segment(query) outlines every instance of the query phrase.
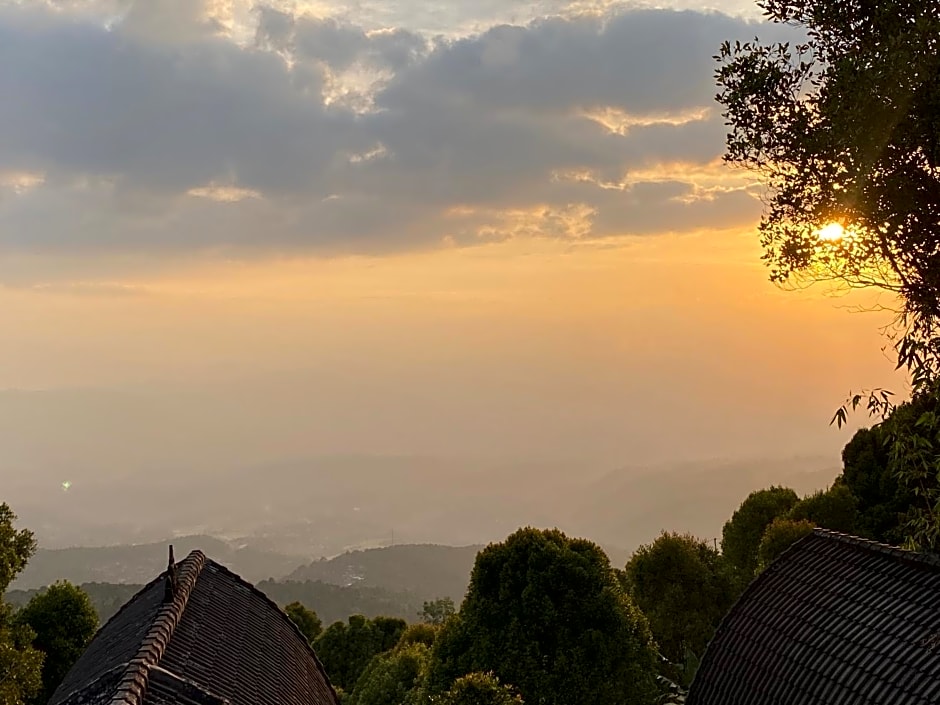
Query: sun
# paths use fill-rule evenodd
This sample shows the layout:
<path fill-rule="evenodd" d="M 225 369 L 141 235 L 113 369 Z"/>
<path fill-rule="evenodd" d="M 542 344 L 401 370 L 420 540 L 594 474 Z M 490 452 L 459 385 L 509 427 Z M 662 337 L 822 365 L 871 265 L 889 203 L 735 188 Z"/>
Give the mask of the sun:
<path fill-rule="evenodd" d="M 839 223 L 833 222 L 824 226 L 818 231 L 817 236 L 820 240 L 827 241 L 839 241 L 845 236 L 845 228 Z"/>

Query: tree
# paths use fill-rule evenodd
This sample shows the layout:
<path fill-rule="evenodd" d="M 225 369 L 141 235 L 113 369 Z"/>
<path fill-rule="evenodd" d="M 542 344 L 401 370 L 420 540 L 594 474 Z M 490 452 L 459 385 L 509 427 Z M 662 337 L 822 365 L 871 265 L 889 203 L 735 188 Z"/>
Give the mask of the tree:
<path fill-rule="evenodd" d="M 423 644 L 430 648 L 432 647 L 440 631 L 440 626 L 427 623 L 410 624 L 403 633 L 397 645 L 398 648 L 411 644 Z"/>
<path fill-rule="evenodd" d="M 26 705 L 41 693 L 43 687 L 42 676 L 43 653 L 31 646 L 34 633 L 26 626 L 18 623 L 14 618 L 12 607 L 0 601 L 0 702 L 4 705 Z"/>
<path fill-rule="evenodd" d="M 790 519 L 796 521 L 809 521 L 815 526 L 835 531 L 852 534 L 856 533 L 859 519 L 858 501 L 848 486 L 840 480 L 836 480 L 827 490 L 814 493 L 805 497 L 794 506 L 786 516 Z"/>
<path fill-rule="evenodd" d="M 673 664 L 682 664 L 689 650 L 700 656 L 719 622 L 736 598 L 734 576 L 722 556 L 705 542 L 690 535 L 664 532 L 655 541 L 638 549 L 626 564 L 625 575 L 629 592 L 640 609 L 649 621 L 650 628 L 661 653 Z"/>
<path fill-rule="evenodd" d="M 351 705 L 416 705 L 422 701 L 424 682 L 427 672 L 429 657 L 429 649 L 425 644 L 413 643 L 374 656 L 356 683 L 350 697 Z"/>
<path fill-rule="evenodd" d="M 374 656 L 391 649 L 398 643 L 407 626 L 403 619 L 380 617 L 370 620 L 361 615 L 353 615 L 348 618 L 348 623 L 336 622 L 329 626 L 315 641 L 315 650 L 322 662 L 333 684 L 348 692 L 352 691 L 361 674 Z"/>
<path fill-rule="evenodd" d="M 545 705 L 603 705 L 626 702 L 647 703 L 654 692 L 655 651 L 647 621 L 620 584 L 604 552 L 591 541 L 569 538 L 559 531 L 523 528 L 500 543 L 492 544 L 478 554 L 471 576 L 469 588 L 459 612 L 444 625 L 433 650 L 429 682 L 432 693 L 445 693 L 459 678 L 473 672 L 490 672 L 515 687 L 527 702 Z"/>
<path fill-rule="evenodd" d="M 25 705 L 42 691 L 42 669 L 43 654 L 31 646 L 35 634 L 31 629 L 15 620 L 12 607 L 4 601 L 3 596 L 8 586 L 25 566 L 37 547 L 32 533 L 27 530 L 15 528 L 16 516 L 5 502 L 0 507 L 0 702 L 4 705 Z"/>
<path fill-rule="evenodd" d="M 285 606 L 284 610 L 288 617 L 298 628 L 301 633 L 307 640 L 312 645 L 316 639 L 323 631 L 321 621 L 315 611 L 305 607 L 302 603 L 295 601 Z"/>
<path fill-rule="evenodd" d="M 915 392 L 910 401 L 897 405 L 882 422 L 869 429 L 860 429 L 843 450 L 843 474 L 841 480 L 858 502 L 858 531 L 861 535 L 891 544 L 934 549 L 940 548 L 940 478 L 940 425 L 937 421 L 940 410 L 940 390 L 933 388 Z"/>
<path fill-rule="evenodd" d="M 903 508 L 901 532 L 908 548 L 937 550 L 940 546 L 940 382 L 916 391 L 909 402 L 897 406 L 880 426 L 889 446 L 888 471 L 896 478 L 900 496 L 908 504 Z"/>
<path fill-rule="evenodd" d="M 758 550 L 766 528 L 777 518 L 788 513 L 799 500 L 795 492 L 788 488 L 773 486 L 767 489 L 752 492 L 734 513 L 731 518 L 723 527 L 721 547 L 722 553 L 736 570 L 740 580 L 747 581 L 752 578 L 758 565 Z"/>
<path fill-rule="evenodd" d="M 3 502 L 0 506 L 0 596 L 6 591 L 12 581 L 24 568 L 36 549 L 36 542 L 32 532 L 25 529 L 17 530 L 14 525 L 17 519 L 11 508 Z"/>
<path fill-rule="evenodd" d="M 433 700 L 433 705 L 523 705 L 523 699 L 512 687 L 501 683 L 498 677 L 491 673 L 474 672 L 457 679 L 447 692 Z"/>
<path fill-rule="evenodd" d="M 16 622 L 29 628 L 36 634 L 32 645 L 44 654 L 42 669 L 42 691 L 34 702 L 43 703 L 48 701 L 59 684 L 91 640 L 98 626 L 97 615 L 88 595 L 84 591 L 68 582 L 64 581 L 53 584 L 30 599 L 29 603 L 16 614 Z"/>
<path fill-rule="evenodd" d="M 430 624 L 437 625 L 443 624 L 447 619 L 455 613 L 455 606 L 453 601 L 449 596 L 431 601 L 425 601 L 420 615 L 423 621 Z"/>
<path fill-rule="evenodd" d="M 759 560 L 758 571 L 762 571 L 775 560 L 788 548 L 794 543 L 805 536 L 813 532 L 815 526 L 812 522 L 804 520 L 798 521 L 786 518 L 778 518 L 773 521 L 763 535 L 759 548 Z"/>
<path fill-rule="evenodd" d="M 729 130 L 725 160 L 757 170 L 769 188 L 766 210 L 759 231 L 773 281 L 804 283 L 826 281 L 847 287 L 885 290 L 898 296 L 898 364 L 911 370 L 915 391 L 938 376 L 940 301 L 940 39 L 940 4 L 932 0 L 857 0 L 851 3 L 822 0 L 763 0 L 758 3 L 770 20 L 798 27 L 793 37 L 802 44 L 725 43 L 720 47 L 716 77 Z M 888 398 L 872 396 L 876 409 L 888 409 Z"/>
<path fill-rule="evenodd" d="M 857 530 L 860 535 L 888 544 L 899 545 L 906 539 L 903 526 L 906 522 L 905 515 L 914 501 L 913 494 L 901 488 L 898 477 L 890 466 L 890 445 L 887 432 L 880 424 L 870 428 L 863 428 L 858 430 L 842 451 L 843 468 L 842 481 L 858 502 L 858 519 Z"/>

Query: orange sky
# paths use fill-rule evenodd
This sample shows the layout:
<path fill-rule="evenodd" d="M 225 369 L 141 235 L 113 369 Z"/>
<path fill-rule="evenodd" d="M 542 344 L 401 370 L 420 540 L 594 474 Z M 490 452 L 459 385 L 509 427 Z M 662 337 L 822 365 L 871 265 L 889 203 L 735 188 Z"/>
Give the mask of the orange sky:
<path fill-rule="evenodd" d="M 837 451 L 847 436 L 826 426 L 832 411 L 850 389 L 883 384 L 900 391 L 904 386 L 880 351 L 882 314 L 848 312 L 852 300 L 827 298 L 820 292 L 785 292 L 768 283 L 750 233 L 714 232 L 597 243 L 569 243 L 535 240 L 376 258 L 298 259 L 196 267 L 112 283 L 88 290 L 4 290 L 0 295 L 7 322 L 0 334 L 3 361 L 0 386 L 42 389 L 77 386 L 184 390 L 219 384 L 235 397 L 264 380 L 295 376 L 311 407 L 346 399 L 340 412 L 350 425 L 328 450 L 369 448 L 372 452 L 471 452 L 477 443 L 517 455 L 557 452 L 600 457 L 611 462 L 630 455 L 633 435 L 642 439 L 642 457 L 799 452 Z M 515 405 L 502 432 L 482 423 L 489 436 L 470 442 L 461 431 L 461 395 L 465 395 L 468 429 L 478 424 L 487 407 L 503 411 Z M 297 429 L 290 432 L 299 452 L 316 452 L 315 431 L 305 440 Z M 390 404 L 401 411 L 386 431 L 374 411 Z M 277 418 L 281 392 L 270 392 L 271 414 Z M 427 405 L 438 406 L 446 420 L 428 418 Z M 692 445 L 676 449 L 676 439 L 686 436 Z M 789 447 L 771 445 L 775 432 Z M 649 439 L 662 439 L 659 451 Z"/>
<path fill-rule="evenodd" d="M 768 283 L 754 235 L 761 191 L 755 176 L 721 166 L 724 127 L 714 99 L 712 55 L 723 38 L 790 35 L 791 30 L 759 25 L 741 1 L 666 3 L 685 12 L 626 3 L 553 1 L 456 3 L 433 13 L 413 2 L 272 2 L 253 12 L 238 0 L 93 1 L 30 7 L 0 1 L 0 41 L 12 57 L 0 70 L 0 88 L 7 96 L 0 127 L 0 389 L 129 391 L 173 400 L 151 423 L 184 426 L 212 417 L 214 426 L 180 446 L 194 454 L 231 443 L 234 454 L 302 455 L 331 452 L 472 454 L 588 458 L 610 464 L 723 456 L 823 453 L 835 460 L 848 435 L 826 425 L 849 390 L 882 385 L 904 390 L 881 350 L 884 314 L 851 314 L 845 309 L 869 301 L 781 291 Z M 115 436 L 136 432 L 133 419 L 116 420 Z M 87 447 L 106 446 L 106 437 L 89 436 Z"/>

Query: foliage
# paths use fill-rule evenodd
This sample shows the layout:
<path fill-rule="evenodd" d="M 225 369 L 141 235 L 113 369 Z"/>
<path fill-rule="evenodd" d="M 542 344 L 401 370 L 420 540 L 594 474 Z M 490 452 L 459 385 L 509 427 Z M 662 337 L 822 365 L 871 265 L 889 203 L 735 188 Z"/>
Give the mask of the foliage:
<path fill-rule="evenodd" d="M 98 618 L 88 595 L 67 581 L 54 584 L 36 595 L 15 615 L 16 622 L 29 627 L 36 634 L 32 645 L 44 654 L 42 670 L 42 692 L 35 702 L 44 703 L 48 701 L 59 684 L 90 642 L 98 626 Z"/>
<path fill-rule="evenodd" d="M 911 371 L 915 389 L 937 376 L 940 297 L 940 4 L 933 0 L 869 0 L 850 2 L 819 0 L 762 0 L 760 4 L 769 20 L 799 27 L 807 39 L 801 44 L 724 43 L 719 51 L 716 76 L 729 130 L 725 160 L 757 170 L 770 189 L 760 233 L 766 261 L 775 281 L 834 282 L 850 288 L 873 287 L 899 296 L 897 362 Z M 820 228 L 835 221 L 845 227 L 844 236 L 829 240 L 819 238 Z M 880 409 L 888 401 L 875 395 L 871 398 Z"/>
<path fill-rule="evenodd" d="M 139 584 L 84 583 L 77 586 L 88 595 L 97 614 L 99 623 L 104 624 L 124 604 L 144 586 Z M 49 586 L 45 586 L 41 589 L 19 590 L 9 590 L 6 594 L 7 601 L 15 607 L 25 606 L 33 597 Z"/>
<path fill-rule="evenodd" d="M 349 615 L 362 614 L 370 618 L 383 615 L 410 620 L 421 610 L 421 598 L 414 595 L 396 592 L 384 588 L 358 585 L 343 586 L 317 581 L 285 581 L 263 580 L 256 586 L 282 606 L 296 601 L 313 607 L 324 624 L 330 624 L 339 620 L 346 620 Z"/>
<path fill-rule="evenodd" d="M 315 650 L 323 664 L 332 683 L 347 691 L 351 692 L 360 676 L 373 657 L 394 647 L 399 641 L 407 626 L 404 620 L 395 618 L 377 617 L 371 620 L 361 615 L 353 615 L 348 618 L 348 623 L 336 622 L 329 626 L 316 640 L 314 644 Z"/>
<path fill-rule="evenodd" d="M 429 647 L 420 643 L 412 643 L 375 656 L 371 660 L 356 683 L 349 700 L 352 705 L 417 705 L 422 699 L 424 692 L 423 688 L 429 661 Z"/>
<path fill-rule="evenodd" d="M 16 515 L 5 502 L 0 507 L 0 702 L 4 705 L 24 705 L 40 694 L 43 686 L 42 677 L 43 654 L 31 645 L 35 634 L 28 626 L 16 620 L 11 606 L 4 601 L 4 594 L 8 586 L 23 569 L 37 548 L 32 533 L 27 530 L 15 528 Z"/>
<path fill-rule="evenodd" d="M 27 563 L 36 550 L 36 542 L 32 533 L 24 528 L 18 530 L 14 527 L 17 517 L 6 503 L 1 503 L 0 508 L 0 596 L 5 592 L 15 577 L 25 568 Z"/>
<path fill-rule="evenodd" d="M 900 490 L 911 502 L 905 509 L 903 529 L 907 547 L 934 550 L 940 548 L 940 381 L 928 388 L 924 388 L 914 394 L 910 402 L 899 405 L 882 425 L 890 447 L 889 470 L 897 479 Z"/>
<path fill-rule="evenodd" d="M 940 544 L 940 429 L 937 422 L 937 414 L 940 409 L 940 387 L 935 385 L 915 392 L 910 401 L 897 405 L 881 423 L 869 429 L 860 429 L 843 450 L 843 469 L 842 481 L 858 502 L 858 533 L 889 544 L 906 544 L 910 547 L 936 549 Z"/>
<path fill-rule="evenodd" d="M 734 578 L 723 557 L 706 542 L 687 534 L 663 532 L 655 541 L 638 549 L 626 565 L 625 573 L 627 589 L 649 622 L 650 628 L 661 653 L 672 663 L 680 664 L 690 652 L 702 654 L 717 625 L 736 597 Z"/>
<path fill-rule="evenodd" d="M 491 672 L 474 672 L 457 679 L 448 691 L 432 700 L 433 705 L 523 705 L 523 699 L 511 686 L 500 683 L 499 678 Z"/>
<path fill-rule="evenodd" d="M 787 518 L 796 521 L 809 521 L 815 526 L 834 531 L 851 534 L 856 533 L 859 520 L 858 500 L 847 485 L 838 479 L 827 490 L 814 493 L 800 500 L 788 513 Z"/>
<path fill-rule="evenodd" d="M 0 702 L 4 705 L 25 705 L 32 702 L 43 690 L 42 673 L 43 653 L 31 646 L 34 634 L 28 626 L 19 623 L 14 619 L 12 607 L 0 601 Z"/>
<path fill-rule="evenodd" d="M 868 429 L 859 429 L 842 450 L 843 467 L 842 482 L 852 493 L 858 504 L 858 519 L 857 530 L 860 535 L 882 542 L 895 545 L 902 544 L 905 538 L 903 526 L 906 521 L 904 516 L 914 501 L 913 493 L 901 487 L 898 478 L 890 465 L 890 445 L 887 431 L 880 424 Z"/>
<path fill-rule="evenodd" d="M 759 545 L 759 558 L 758 571 L 762 571 L 796 541 L 813 532 L 814 528 L 813 522 L 802 520 L 794 520 L 787 518 L 776 518 L 766 530 Z"/>
<path fill-rule="evenodd" d="M 526 701 L 547 705 L 602 705 L 625 702 L 647 703 L 654 693 L 655 651 L 646 619 L 620 585 L 606 555 L 596 544 L 582 539 L 570 539 L 558 530 L 523 529 L 480 552 L 472 573 L 469 590 L 459 612 L 445 624 L 433 650 L 430 687 L 436 695 L 447 690 L 460 677 L 473 672 L 490 672 L 516 687 Z"/>
<path fill-rule="evenodd" d="M 788 488 L 773 486 L 767 489 L 752 492 L 743 502 L 723 528 L 721 545 L 723 554 L 737 572 L 740 580 L 745 581 L 753 577 L 759 561 L 759 547 L 766 528 L 777 518 L 789 512 L 799 500 L 795 492 Z"/>
<path fill-rule="evenodd" d="M 420 615 L 423 621 L 430 624 L 437 625 L 442 624 L 455 613 L 455 606 L 452 598 L 439 598 L 432 601 L 425 601 Z"/>
<path fill-rule="evenodd" d="M 424 644 L 425 646 L 432 647 L 440 631 L 440 626 L 425 623 L 416 623 L 408 626 L 402 635 L 398 643 L 398 647 L 401 647 L 412 644 Z"/>
<path fill-rule="evenodd" d="M 298 601 L 294 601 L 284 607 L 284 611 L 311 645 L 322 632 L 322 623 L 316 612 L 308 608 Z"/>
<path fill-rule="evenodd" d="M 287 605 L 293 602 L 315 606 L 317 615 L 326 624 L 345 619 L 350 615 L 360 613 L 370 617 L 382 615 L 404 618 L 411 618 L 420 610 L 421 601 L 412 595 L 396 593 L 377 587 L 341 586 L 318 582 L 304 582 L 264 580 L 257 586 L 280 605 Z M 144 586 L 140 584 L 83 583 L 79 586 L 88 593 L 98 613 L 100 623 L 104 623 L 124 604 Z M 23 606 L 39 590 L 11 590 L 8 594 L 9 602 Z"/>

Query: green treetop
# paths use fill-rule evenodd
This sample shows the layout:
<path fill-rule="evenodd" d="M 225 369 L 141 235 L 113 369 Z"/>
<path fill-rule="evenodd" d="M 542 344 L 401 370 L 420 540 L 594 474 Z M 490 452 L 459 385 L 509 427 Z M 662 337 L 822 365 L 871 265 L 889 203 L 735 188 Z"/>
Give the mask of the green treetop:
<path fill-rule="evenodd" d="M 29 628 L 36 634 L 32 645 L 44 654 L 42 670 L 42 691 L 35 703 L 46 703 L 59 684 L 90 642 L 97 629 L 98 623 L 97 614 L 88 595 L 84 591 L 64 580 L 54 584 L 35 595 L 16 615 L 16 622 Z"/>
<path fill-rule="evenodd" d="M 627 589 L 649 622 L 651 630 L 661 653 L 673 664 L 683 663 L 689 650 L 700 657 L 717 625 L 736 597 L 735 581 L 731 570 L 722 556 L 706 542 L 689 535 L 664 532 L 653 543 L 638 548 L 625 567 Z"/>
<path fill-rule="evenodd" d="M 591 541 L 569 538 L 559 531 L 525 528 L 478 553 L 468 591 L 457 615 L 446 623 L 434 646 L 430 681 L 431 691 L 439 694 L 449 689 L 459 677 L 475 672 L 492 672 L 501 680 L 515 687 L 526 702 L 544 705 L 612 705 L 626 702 L 640 704 L 648 702 L 654 691 L 655 650 L 647 621 L 622 587 L 604 552 Z"/>
<path fill-rule="evenodd" d="M 284 610 L 287 615 L 311 645 L 322 632 L 322 623 L 316 612 L 306 607 L 300 601 L 295 601 L 285 606 Z"/>
<path fill-rule="evenodd" d="M 765 530 L 775 519 L 788 513 L 799 500 L 795 492 L 788 488 L 773 486 L 767 489 L 752 492 L 742 503 L 723 528 L 721 546 L 723 555 L 737 571 L 740 580 L 748 581 L 753 577 L 759 561 L 758 551 Z"/>
<path fill-rule="evenodd" d="M 42 671 L 43 654 L 31 645 L 36 633 L 26 625 L 15 619 L 12 607 L 3 600 L 3 594 L 11 582 L 25 566 L 37 547 L 32 533 L 24 529 L 15 529 L 16 516 L 5 502 L 0 507 L 0 702 L 4 705 L 25 705 L 41 694 L 43 686 Z"/>

